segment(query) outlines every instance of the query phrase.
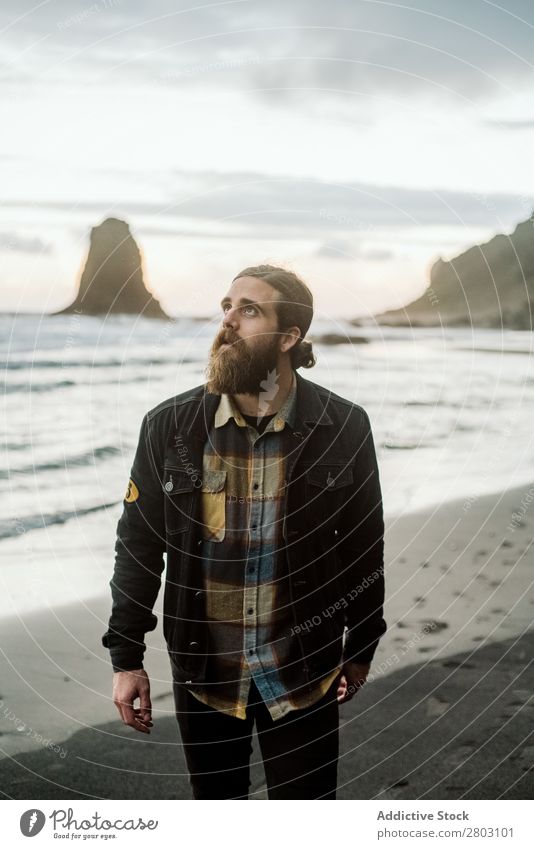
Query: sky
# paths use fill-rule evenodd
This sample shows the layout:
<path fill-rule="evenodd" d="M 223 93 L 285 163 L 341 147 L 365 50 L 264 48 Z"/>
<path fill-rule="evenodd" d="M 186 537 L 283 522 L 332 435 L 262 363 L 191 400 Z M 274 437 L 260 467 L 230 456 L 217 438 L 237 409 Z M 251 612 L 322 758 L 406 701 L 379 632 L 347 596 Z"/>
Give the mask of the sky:
<path fill-rule="evenodd" d="M 126 219 L 142 253 L 146 284 L 170 315 L 216 315 L 220 299 L 240 269 L 267 261 L 300 274 L 314 292 L 316 315 L 366 317 L 415 299 L 428 287 L 430 266 L 439 257 L 446 259 L 501 232 L 510 233 L 534 208 L 534 175 L 529 154 L 534 145 L 534 6 L 527 0 L 414 0 L 407 4 L 374 0 L 228 0 L 224 2 L 112 0 L 47 0 L 34 4 L 21 0 L 3 0 L 0 9 L 0 311 L 52 312 L 72 302 L 86 256 L 91 228 L 111 216 Z"/>

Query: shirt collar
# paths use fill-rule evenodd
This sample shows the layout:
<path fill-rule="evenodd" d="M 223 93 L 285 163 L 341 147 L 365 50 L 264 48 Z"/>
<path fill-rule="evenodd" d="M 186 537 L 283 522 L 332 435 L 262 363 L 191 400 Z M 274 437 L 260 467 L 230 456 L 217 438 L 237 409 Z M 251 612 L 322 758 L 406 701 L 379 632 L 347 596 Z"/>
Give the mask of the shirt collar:
<path fill-rule="evenodd" d="M 274 431 L 281 431 L 287 422 L 289 426 L 294 426 L 296 405 L 297 385 L 295 371 L 292 369 L 292 382 L 290 390 L 283 404 L 274 416 L 268 426 L 272 424 Z M 247 423 L 230 395 L 222 392 L 219 404 L 215 413 L 214 426 L 219 427 L 223 426 L 232 416 L 239 427 L 245 427 Z"/>

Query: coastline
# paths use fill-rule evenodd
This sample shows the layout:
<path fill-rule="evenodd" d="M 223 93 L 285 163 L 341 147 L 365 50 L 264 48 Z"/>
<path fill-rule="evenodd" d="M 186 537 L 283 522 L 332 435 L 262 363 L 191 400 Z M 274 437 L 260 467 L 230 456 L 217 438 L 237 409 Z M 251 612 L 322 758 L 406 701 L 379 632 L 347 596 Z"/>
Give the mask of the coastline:
<path fill-rule="evenodd" d="M 372 704 L 373 696 L 398 678 L 404 680 L 405 670 L 446 669 L 447 660 L 462 653 L 466 656 L 460 670 L 467 683 L 475 684 L 478 656 L 528 638 L 534 615 L 534 598 L 532 558 L 534 515 L 527 507 L 516 526 L 511 525 L 529 487 L 520 487 L 470 500 L 468 509 L 465 498 L 387 519 L 385 540 L 386 594 L 385 616 L 388 627 L 375 656 L 364 695 Z M 19 770 L 12 758 L 44 756 L 59 774 L 77 757 L 76 748 L 80 734 L 105 735 L 110 747 L 139 743 L 139 735 L 119 722 L 111 697 L 111 668 L 107 651 L 100 644 L 111 606 L 110 596 L 99 596 L 21 616 L 0 619 L 0 637 L 6 670 L 0 694 L 0 749 L 4 771 Z M 157 742 L 158 722 L 179 748 L 180 743 L 175 719 L 169 660 L 161 632 L 162 591 L 155 607 L 159 622 L 156 631 L 148 634 L 145 664 L 151 680 L 155 727 L 148 741 Z M 424 674 L 418 683 L 436 716 L 447 712 L 442 703 L 427 691 Z M 363 692 L 340 709 L 340 716 L 349 717 L 365 703 Z M 396 696 L 408 709 L 411 688 L 405 685 Z M 492 684 L 496 697 L 504 681 L 497 676 Z M 524 703 L 525 712 L 534 712 L 531 699 Z M 59 746 L 68 753 L 63 756 L 51 747 Z M 56 798 L 64 798 L 65 788 L 57 790 Z M 167 772 L 175 768 L 169 762 Z"/>

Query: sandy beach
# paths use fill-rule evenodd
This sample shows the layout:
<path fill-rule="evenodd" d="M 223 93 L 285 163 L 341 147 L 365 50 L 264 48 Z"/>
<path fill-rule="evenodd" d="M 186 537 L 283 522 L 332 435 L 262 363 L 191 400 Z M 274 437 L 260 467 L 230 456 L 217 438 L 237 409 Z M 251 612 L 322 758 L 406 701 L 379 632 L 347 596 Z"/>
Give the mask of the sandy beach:
<path fill-rule="evenodd" d="M 458 799 L 463 798 L 530 798 L 534 789 L 534 668 L 533 505 L 526 486 L 498 494 L 462 499 L 404 515 L 386 517 L 386 618 L 389 627 L 376 654 L 368 683 L 354 699 L 340 708 L 341 745 L 338 798 Z M 0 619 L 2 670 L 0 690 L 0 787 L 5 798 L 35 799 L 98 798 L 191 798 L 174 708 L 168 659 L 160 629 L 149 635 L 145 666 L 151 678 L 155 725 L 149 738 L 121 724 L 111 699 L 111 666 L 100 641 L 109 614 L 110 598 L 100 597 L 23 616 Z M 251 798 L 266 798 L 263 773 L 256 740 L 253 762 Z"/>

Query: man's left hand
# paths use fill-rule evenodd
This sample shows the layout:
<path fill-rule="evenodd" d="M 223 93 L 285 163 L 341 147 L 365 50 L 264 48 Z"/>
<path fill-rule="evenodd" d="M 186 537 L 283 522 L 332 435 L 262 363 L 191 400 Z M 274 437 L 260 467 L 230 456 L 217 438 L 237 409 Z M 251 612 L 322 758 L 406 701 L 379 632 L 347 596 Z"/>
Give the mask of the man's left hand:
<path fill-rule="evenodd" d="M 340 705 L 349 701 L 365 682 L 370 668 L 370 664 L 357 663 L 350 661 L 346 661 L 343 665 L 338 682 L 337 693 L 337 700 Z"/>

